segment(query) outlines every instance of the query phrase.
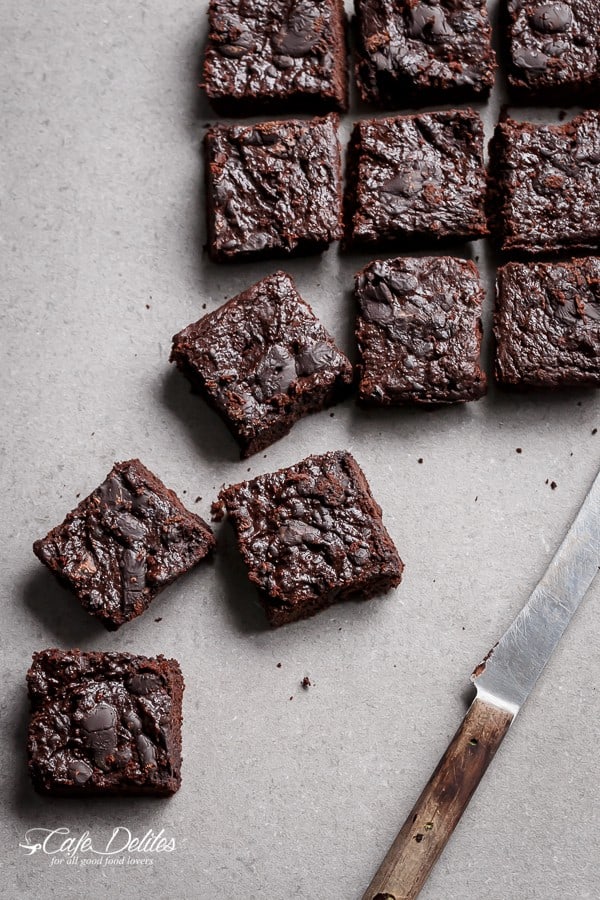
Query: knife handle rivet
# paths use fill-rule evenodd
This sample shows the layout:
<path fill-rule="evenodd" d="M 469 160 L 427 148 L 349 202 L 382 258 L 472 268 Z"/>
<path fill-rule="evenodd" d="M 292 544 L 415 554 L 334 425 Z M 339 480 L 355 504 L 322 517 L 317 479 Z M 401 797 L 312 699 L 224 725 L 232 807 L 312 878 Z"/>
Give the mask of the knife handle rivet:
<path fill-rule="evenodd" d="M 433 822 L 427 822 L 424 826 L 424 830 L 427 831 L 429 831 L 433 829 Z"/>

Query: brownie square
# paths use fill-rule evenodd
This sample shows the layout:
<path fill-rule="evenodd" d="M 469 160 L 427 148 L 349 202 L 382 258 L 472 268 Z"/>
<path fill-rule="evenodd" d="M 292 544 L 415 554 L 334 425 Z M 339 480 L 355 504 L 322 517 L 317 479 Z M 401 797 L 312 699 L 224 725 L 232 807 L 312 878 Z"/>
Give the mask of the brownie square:
<path fill-rule="evenodd" d="M 355 25 L 357 52 L 356 76 L 361 97 L 366 102 L 390 108 L 453 102 L 487 95 L 493 83 L 496 60 L 491 45 L 491 28 L 485 0 L 355 0 L 356 18 Z"/>
<path fill-rule="evenodd" d="M 600 386 L 600 258 L 586 258 L 569 262 L 551 263 L 509 263 L 499 269 L 497 279 L 497 303 L 494 321 L 496 348 L 495 370 L 497 381 L 507 386 L 530 388 L 554 388 L 584 386 Z"/>
<path fill-rule="evenodd" d="M 219 261 L 320 252 L 342 235 L 342 203 L 340 147 L 337 137 L 338 117 L 331 115 L 307 121 L 292 120 L 260 123 L 252 126 L 214 126 L 205 136 L 209 253 L 214 260 Z"/>
<path fill-rule="evenodd" d="M 597 0 L 570 0 L 566 2 L 549 2 L 533 3 L 529 0 L 507 0 L 508 40 L 510 50 L 509 83 L 513 90 L 524 96 L 553 103 L 564 102 L 572 104 L 580 100 L 596 98 L 600 87 L 600 5 Z"/>
<path fill-rule="evenodd" d="M 415 246 L 482 237 L 488 233 L 485 212 L 486 179 L 483 158 L 483 124 L 478 114 L 468 109 L 362 121 L 355 125 L 349 150 L 348 179 L 346 198 L 346 242 L 351 246 L 385 247 L 394 243 Z"/>
<path fill-rule="evenodd" d="M 409 404 L 436 405 L 476 400 L 486 393 L 486 377 L 480 366 L 482 328 L 480 315 L 484 293 L 477 268 L 472 262 L 450 257 L 421 257 L 372 262 L 355 276 L 355 293 L 359 308 L 356 331 L 359 353 L 359 402 L 366 405 L 389 406 Z"/>
<path fill-rule="evenodd" d="M 533 255 L 556 251 L 595 250 L 600 247 L 600 112 L 587 111 L 562 125 L 544 125 L 515 121 L 509 118 L 497 125 L 490 147 L 490 225 L 501 250 Z"/>
<path fill-rule="evenodd" d="M 288 113 L 295 110 L 309 113 L 347 110 L 347 54 L 343 0 L 272 0 L 268 3 L 249 3 L 245 0 L 211 0 L 209 7 L 209 33 L 203 68 L 203 86 L 212 105 L 222 115 L 252 116 L 267 112 Z"/>
<path fill-rule="evenodd" d="M 374 500 L 364 474 L 349 452 L 339 451 L 309 457 L 295 465 L 224 489 L 213 509 L 218 518 L 226 511 L 236 532 L 239 548 L 251 582 L 256 586 L 269 623 L 276 627 L 309 616 L 333 603 L 350 599 L 366 599 L 389 590 L 400 583 L 403 567 L 395 547 L 383 524 L 379 505 Z"/>
<path fill-rule="evenodd" d="M 201 518 L 185 509 L 174 492 L 170 490 L 137 459 L 116 464 L 103 483 L 67 515 L 63 523 L 51 530 L 46 537 L 33 543 L 34 553 L 66 586 L 73 590 L 84 608 L 99 619 L 107 629 L 114 630 L 144 612 L 157 594 L 178 577 L 191 569 L 213 550 L 215 542 L 211 529 Z"/>
<path fill-rule="evenodd" d="M 175 335 L 170 358 L 190 381 L 193 387 L 221 416 L 241 448 L 242 458 L 260 451 L 288 433 L 295 422 L 303 416 L 331 405 L 346 396 L 353 381 L 353 367 L 314 314 L 309 305 L 302 300 L 291 277 L 280 271 L 263 279 L 219 308 Z"/>
<path fill-rule="evenodd" d="M 27 679 L 31 707 L 27 743 L 29 773 L 35 788 L 39 793 L 64 795 L 107 794 L 141 794 L 163 796 L 175 793 L 181 784 L 181 739 L 183 679 L 178 661 L 160 656 L 152 658 L 114 652 L 87 652 L 51 649 L 35 653 Z"/>

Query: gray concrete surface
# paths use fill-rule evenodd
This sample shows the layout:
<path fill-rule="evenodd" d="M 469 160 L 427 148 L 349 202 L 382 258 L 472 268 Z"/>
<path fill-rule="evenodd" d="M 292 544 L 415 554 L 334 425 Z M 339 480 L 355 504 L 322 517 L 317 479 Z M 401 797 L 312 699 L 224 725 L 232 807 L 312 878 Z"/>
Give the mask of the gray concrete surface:
<path fill-rule="evenodd" d="M 211 115 L 198 99 L 195 84 L 204 29 L 202 2 L 81 3 L 4 0 L 1 61 L 2 119 L 2 499 L 0 572 L 2 605 L 2 797 L 0 894 L 9 898 L 243 898 L 351 900 L 360 895 L 464 713 L 470 671 L 508 624 L 543 571 L 597 471 L 600 453 L 600 404 L 596 393 L 580 392 L 563 397 L 491 395 L 473 406 L 433 412 L 360 413 L 351 402 L 298 424 L 291 436 L 243 464 L 224 428 L 167 365 L 171 334 L 278 265 L 272 262 L 217 268 L 202 253 L 200 137 Z M 202 566 L 162 595 L 143 618 L 109 635 L 35 561 L 30 546 L 102 479 L 115 460 L 137 455 L 205 517 L 220 485 L 297 461 L 307 453 L 349 447 L 363 466 L 406 565 L 405 581 L 394 594 L 365 605 L 347 604 L 280 631 L 266 631 L 226 530 L 219 529 L 221 548 L 213 567 Z M 596 583 L 534 694 L 519 717 L 423 893 L 424 900 L 582 900 L 600 897 L 599 853 L 598 706 L 600 584 Z M 183 788 L 171 801 L 134 800 L 62 801 L 37 798 L 29 787 L 24 762 L 26 707 L 24 676 L 32 652 L 51 645 L 177 655 L 186 676 Z M 21 848 L 28 828 L 67 829 L 75 839 L 88 829 L 97 848 L 120 826 L 139 838 L 150 829 L 176 841 L 173 853 L 125 852 L 123 865 L 83 865 L 93 854 L 80 852 L 76 863 L 51 864 L 54 856 Z M 320 259 L 288 263 L 301 291 L 346 348 L 350 347 L 352 274 L 368 257 L 340 257 L 335 247 Z M 485 112 L 489 130 L 502 98 L 497 89 Z M 489 252 L 474 245 L 491 285 Z M 307 674 L 315 684 L 306 692 L 298 683 Z"/>

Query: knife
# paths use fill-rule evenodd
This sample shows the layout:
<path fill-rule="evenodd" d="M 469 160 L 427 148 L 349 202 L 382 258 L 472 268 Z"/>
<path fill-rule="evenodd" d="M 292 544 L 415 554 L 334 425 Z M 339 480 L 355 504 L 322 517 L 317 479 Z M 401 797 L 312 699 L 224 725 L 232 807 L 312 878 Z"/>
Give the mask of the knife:
<path fill-rule="evenodd" d="M 413 900 L 419 893 L 507 732 L 532 689 L 600 567 L 600 471 L 571 527 L 546 572 L 522 609 L 504 634 L 470 676 L 476 690 L 475 697 L 453 739 L 401 829 L 364 895 L 362 900 Z"/>

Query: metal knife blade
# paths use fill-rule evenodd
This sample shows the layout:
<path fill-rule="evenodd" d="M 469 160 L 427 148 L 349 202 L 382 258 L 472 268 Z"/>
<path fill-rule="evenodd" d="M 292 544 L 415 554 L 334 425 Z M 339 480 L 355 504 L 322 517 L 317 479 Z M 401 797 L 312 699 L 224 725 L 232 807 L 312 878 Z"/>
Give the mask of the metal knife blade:
<path fill-rule="evenodd" d="M 414 806 L 363 896 L 363 900 L 415 900 L 527 696 L 533 687 L 600 567 L 600 471 L 577 516 L 545 574 L 512 624 L 471 675 L 478 693 L 438 765 Z"/>
<path fill-rule="evenodd" d="M 525 605 L 496 645 L 474 671 L 471 678 L 475 685 L 478 698 L 516 714 L 528 696 L 589 587 L 600 566 L 600 474 L 599 472 L 570 529 L 547 569 Z"/>

